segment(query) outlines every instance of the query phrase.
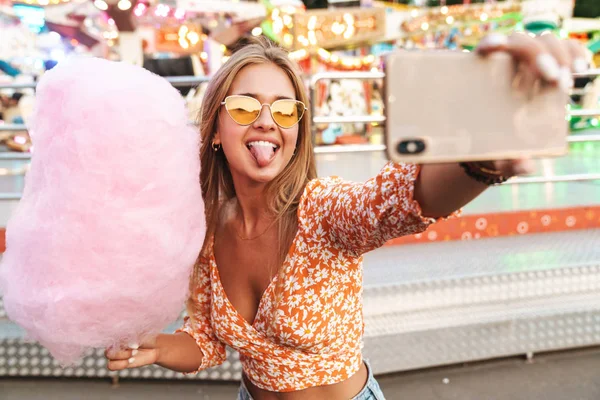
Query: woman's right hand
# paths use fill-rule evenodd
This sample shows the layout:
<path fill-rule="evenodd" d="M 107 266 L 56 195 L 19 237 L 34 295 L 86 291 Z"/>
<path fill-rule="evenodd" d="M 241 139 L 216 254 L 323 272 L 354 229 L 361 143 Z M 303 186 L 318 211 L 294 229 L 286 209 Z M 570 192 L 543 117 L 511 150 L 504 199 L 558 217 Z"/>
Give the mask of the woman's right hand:
<path fill-rule="evenodd" d="M 156 338 L 152 338 L 141 343 L 122 348 L 111 347 L 106 349 L 104 354 L 107 359 L 107 368 L 112 371 L 117 371 L 131 368 L 135 368 L 153 364 L 157 362 L 159 355 L 159 349 L 156 342 Z"/>

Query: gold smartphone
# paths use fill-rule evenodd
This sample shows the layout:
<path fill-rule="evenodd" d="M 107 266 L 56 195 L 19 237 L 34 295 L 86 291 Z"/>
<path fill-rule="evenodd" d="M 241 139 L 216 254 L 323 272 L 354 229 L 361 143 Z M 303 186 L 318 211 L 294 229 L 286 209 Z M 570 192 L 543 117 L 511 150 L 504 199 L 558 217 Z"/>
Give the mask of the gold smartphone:
<path fill-rule="evenodd" d="M 534 96 L 531 90 L 524 91 L 518 81 L 517 65 L 509 54 L 501 53 L 483 57 L 475 54 L 457 51 L 400 51 L 388 54 L 385 60 L 384 100 L 386 113 L 385 136 L 388 159 L 399 162 L 431 163 L 511 159 L 526 157 L 551 157 L 564 155 L 567 151 L 568 120 L 567 115 L 568 94 L 555 86 L 536 83 Z"/>

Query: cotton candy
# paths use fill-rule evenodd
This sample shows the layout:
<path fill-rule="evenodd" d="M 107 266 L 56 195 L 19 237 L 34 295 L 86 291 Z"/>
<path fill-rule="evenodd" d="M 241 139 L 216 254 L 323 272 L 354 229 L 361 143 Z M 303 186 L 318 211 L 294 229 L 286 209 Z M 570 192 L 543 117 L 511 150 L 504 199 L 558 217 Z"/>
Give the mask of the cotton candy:
<path fill-rule="evenodd" d="M 189 277 L 205 235 L 204 209 L 199 181 L 199 134 L 189 123 L 183 99 L 167 81 L 139 67 L 93 58 L 83 58 L 64 62 L 44 75 L 39 83 L 30 129 L 34 150 L 22 198 L 7 225 L 6 248 L 0 267 L 0 287 L 8 316 L 25 330 L 29 339 L 39 341 L 63 365 L 76 363 L 86 350 L 136 342 L 161 331 L 181 314 L 188 291 Z"/>

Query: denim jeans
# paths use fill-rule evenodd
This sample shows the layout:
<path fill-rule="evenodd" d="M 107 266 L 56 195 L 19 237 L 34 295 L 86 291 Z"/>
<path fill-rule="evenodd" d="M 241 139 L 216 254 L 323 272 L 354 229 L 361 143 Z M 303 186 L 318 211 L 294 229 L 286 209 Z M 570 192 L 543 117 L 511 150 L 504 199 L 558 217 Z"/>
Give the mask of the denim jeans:
<path fill-rule="evenodd" d="M 370 365 L 367 360 L 364 361 L 368 371 L 368 380 L 363 388 L 356 396 L 348 400 L 385 400 L 384 395 L 378 383 L 374 377 Z M 245 385 L 243 379 L 242 381 L 237 398 L 237 400 L 253 400 Z"/>

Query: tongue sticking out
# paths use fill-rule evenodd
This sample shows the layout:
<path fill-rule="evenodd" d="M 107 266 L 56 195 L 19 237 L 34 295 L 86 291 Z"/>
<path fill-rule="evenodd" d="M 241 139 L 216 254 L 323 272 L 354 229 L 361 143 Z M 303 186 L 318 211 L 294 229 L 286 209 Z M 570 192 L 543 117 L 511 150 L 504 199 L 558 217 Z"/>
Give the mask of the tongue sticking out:
<path fill-rule="evenodd" d="M 256 145 L 250 147 L 250 151 L 259 166 L 263 167 L 269 164 L 274 155 L 275 152 L 272 146 L 266 146 Z"/>

